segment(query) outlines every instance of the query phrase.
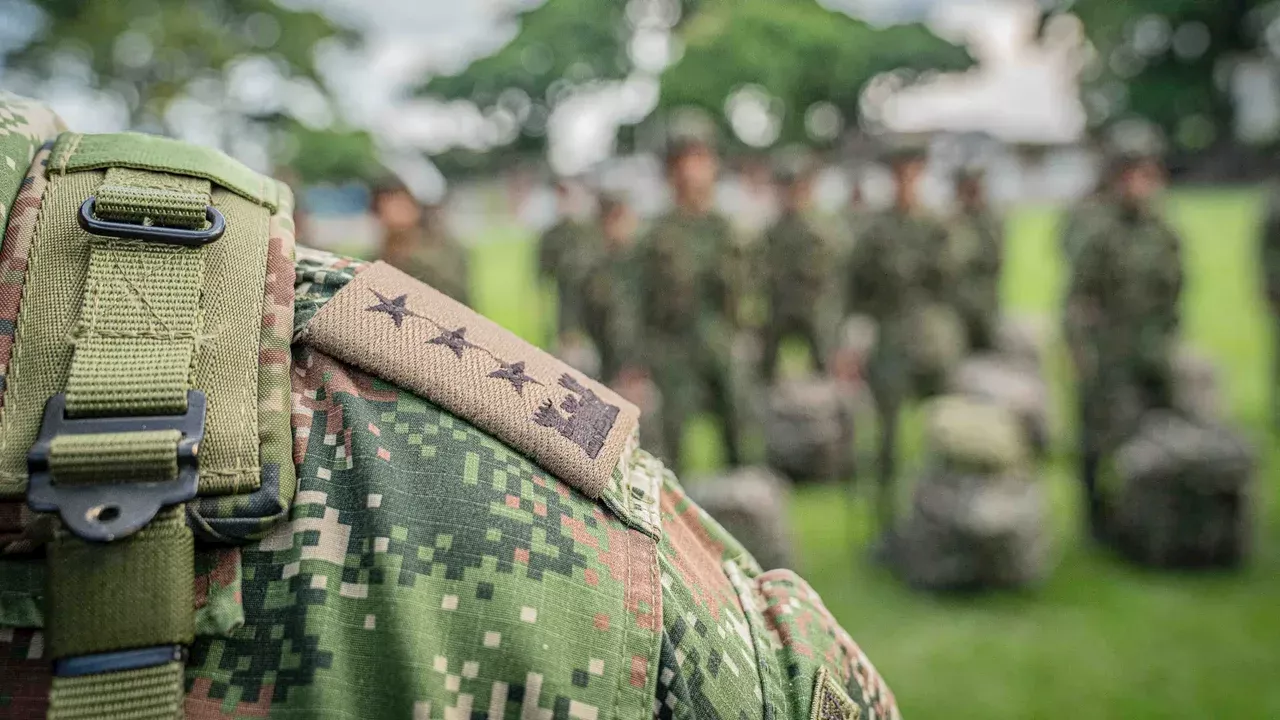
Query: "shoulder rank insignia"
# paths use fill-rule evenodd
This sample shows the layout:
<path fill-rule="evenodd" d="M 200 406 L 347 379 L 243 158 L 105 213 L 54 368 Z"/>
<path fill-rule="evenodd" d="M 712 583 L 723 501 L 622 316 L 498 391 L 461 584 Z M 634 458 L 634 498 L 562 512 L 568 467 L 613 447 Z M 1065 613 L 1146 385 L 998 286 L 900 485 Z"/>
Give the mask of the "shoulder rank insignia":
<path fill-rule="evenodd" d="M 827 669 L 823 667 L 818 672 L 814 687 L 811 704 L 810 720 L 860 720 L 861 710 L 853 701 Z"/>
<path fill-rule="evenodd" d="M 414 392 L 497 437 L 585 495 L 596 499 L 604 492 L 638 424 L 639 411 L 633 404 L 464 306 L 381 261 L 361 273 L 341 291 L 310 321 L 303 339 L 315 348 Z"/>

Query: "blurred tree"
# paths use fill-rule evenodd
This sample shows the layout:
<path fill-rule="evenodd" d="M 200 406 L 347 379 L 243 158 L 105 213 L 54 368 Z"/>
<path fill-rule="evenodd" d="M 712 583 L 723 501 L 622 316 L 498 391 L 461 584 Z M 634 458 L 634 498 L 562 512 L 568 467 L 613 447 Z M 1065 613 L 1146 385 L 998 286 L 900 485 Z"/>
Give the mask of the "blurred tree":
<path fill-rule="evenodd" d="M 1270 36 L 1280 41 L 1279 4 L 1271 0 L 1097 0 L 1067 0 L 1055 10 L 1068 9 L 1080 18 L 1097 55 L 1084 96 L 1094 124 L 1125 114 L 1135 114 L 1158 124 L 1180 147 L 1193 151 L 1232 141 L 1236 108 L 1231 86 L 1235 71 L 1241 61 L 1266 59 L 1259 51 Z"/>
<path fill-rule="evenodd" d="M 621 80 L 636 73 L 661 74 L 660 108 L 668 109 L 691 105 L 705 109 L 739 136 L 773 116 L 761 117 L 752 99 L 780 107 L 776 141 L 834 138 L 843 124 L 857 120 L 861 89 L 877 74 L 901 68 L 946 70 L 966 67 L 972 62 L 966 52 L 937 38 L 920 26 L 902 26 L 881 30 L 807 0 L 547 0 L 540 5 L 513 18 L 521 24 L 516 38 L 493 55 L 477 61 L 455 76 L 430 77 L 418 90 L 419 95 L 472 101 L 484 112 L 509 112 L 520 123 L 517 135 L 501 154 L 532 156 L 545 151 L 548 118 L 559 103 L 571 96 L 575 89 L 600 81 Z M 740 106 L 747 115 L 735 128 L 728 111 Z M 632 142 L 633 134 L 623 129 L 622 145 Z M 733 100 L 746 87 L 749 92 Z"/>
<path fill-rule="evenodd" d="M 341 183 L 352 180 L 373 182 L 385 171 L 377 160 L 379 153 L 375 139 L 368 131 L 339 126 L 320 129 L 311 128 L 289 117 L 282 116 L 269 119 L 276 135 L 271 145 L 273 165 L 279 169 L 287 168 L 303 184 L 325 183 Z"/>
<path fill-rule="evenodd" d="M 257 61 L 255 81 L 266 71 L 282 80 L 297 83 L 313 96 L 325 97 L 316 66 L 315 49 L 327 40 L 352 41 L 355 36 L 317 12 L 287 9 L 270 0 L 195 0 L 188 2 L 153 0 L 0 0 L 0 16 L 30 19 L 28 37 L 0 48 L 0 68 L 37 86 L 70 76 L 75 82 L 118 95 L 128 109 L 131 127 L 174 130 L 170 110 L 183 98 L 195 98 L 214 107 L 230 133 L 238 130 L 236 120 L 248 120 L 262 108 L 240 107 L 227 100 L 228 76 L 242 63 Z M 286 115 L 269 113 L 263 117 L 278 119 Z"/>
<path fill-rule="evenodd" d="M 727 135 L 755 145 L 794 142 L 823 142 L 837 139 L 841 125 L 858 123 L 862 91 L 874 77 L 896 70 L 903 73 L 963 70 L 973 63 L 967 51 L 943 40 L 918 23 L 877 28 L 842 13 L 830 11 L 812 0 L 774 0 L 742 3 L 731 0 L 706 0 L 700 12 L 682 26 L 683 55 L 662 77 L 661 107 L 669 109 L 688 106 L 700 107 L 720 119 Z"/>

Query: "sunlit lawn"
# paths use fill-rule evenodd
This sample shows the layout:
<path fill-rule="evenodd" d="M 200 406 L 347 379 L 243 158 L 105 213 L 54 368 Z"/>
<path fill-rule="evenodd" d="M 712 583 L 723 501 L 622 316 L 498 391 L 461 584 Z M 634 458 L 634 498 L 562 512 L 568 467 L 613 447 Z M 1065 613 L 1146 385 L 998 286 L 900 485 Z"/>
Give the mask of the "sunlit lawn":
<path fill-rule="evenodd" d="M 1185 234 L 1190 287 L 1186 303 L 1186 332 L 1221 364 L 1233 415 L 1264 451 L 1265 464 L 1257 494 L 1260 513 L 1254 562 L 1242 573 L 1201 576 L 1160 574 L 1136 570 L 1088 546 L 1078 535 L 1077 495 L 1070 473 L 1069 373 L 1060 349 L 1051 359 L 1061 427 L 1058 459 L 1042 473 L 1053 490 L 1058 558 L 1051 580 L 1039 590 L 1022 594 L 940 598 L 910 592 L 867 560 L 868 507 L 848 508 L 840 488 L 803 489 L 792 511 L 800 542 L 801 569 L 889 680 L 908 719 L 1020 718 L 1280 718 L 1280 530 L 1275 523 L 1277 454 L 1267 432 L 1270 336 L 1259 298 L 1254 242 L 1260 196 L 1247 192 L 1187 192 L 1173 199 L 1170 212 Z M 531 245 L 519 231 L 497 234 L 477 249 L 475 267 L 478 308 L 531 340 L 543 340 L 550 305 L 531 281 Z M 1045 209 L 1025 209 L 1012 216 L 1005 298 L 1016 311 L 1050 314 L 1057 308 L 1063 276 L 1054 242 L 1055 212 Z M 695 463 L 707 468 L 717 462 L 713 428 L 698 426 L 691 433 Z"/>

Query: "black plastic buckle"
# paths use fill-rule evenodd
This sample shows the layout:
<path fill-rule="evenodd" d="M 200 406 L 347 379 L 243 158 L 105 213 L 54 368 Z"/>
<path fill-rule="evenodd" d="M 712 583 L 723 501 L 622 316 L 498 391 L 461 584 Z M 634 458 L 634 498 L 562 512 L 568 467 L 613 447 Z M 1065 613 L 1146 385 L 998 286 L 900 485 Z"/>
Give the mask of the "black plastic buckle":
<path fill-rule="evenodd" d="M 146 526 L 162 508 L 187 501 L 196 496 L 198 480 L 198 450 L 204 434 L 207 400 L 203 392 L 191 389 L 187 394 L 188 408 L 184 415 L 161 416 L 66 418 L 66 394 L 57 394 L 47 402 L 38 438 L 27 455 L 29 477 L 27 499 L 29 507 L 38 512 L 58 512 L 67 528 L 80 539 L 93 542 L 108 542 L 128 536 Z M 133 483 L 55 484 L 48 466 L 52 440 L 60 435 L 74 435 L 131 432 L 177 429 L 182 433 L 177 446 L 178 477 L 168 481 Z"/>
<path fill-rule="evenodd" d="M 206 207 L 206 218 L 210 226 L 203 229 L 193 229 L 156 226 L 101 220 L 95 217 L 96 196 L 90 196 L 80 207 L 79 224 L 85 231 L 98 236 L 139 240 L 192 247 L 197 247 L 216 241 L 224 234 L 226 226 L 223 214 L 211 205 Z"/>

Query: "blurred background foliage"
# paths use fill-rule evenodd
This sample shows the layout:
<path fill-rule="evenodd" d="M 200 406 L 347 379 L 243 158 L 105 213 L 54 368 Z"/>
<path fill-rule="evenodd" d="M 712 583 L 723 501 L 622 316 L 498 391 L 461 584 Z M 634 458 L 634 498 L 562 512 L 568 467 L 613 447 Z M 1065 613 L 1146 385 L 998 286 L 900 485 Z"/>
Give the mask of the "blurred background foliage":
<path fill-rule="evenodd" d="M 656 82 L 657 101 L 619 123 L 616 151 L 653 150 L 661 141 L 664 120 L 677 108 L 698 107 L 718 122 L 731 148 L 763 148 L 802 142 L 832 147 L 851 129 L 877 126 L 867 113 L 866 87 L 891 74 L 898 88 L 937 74 L 975 67 L 976 59 L 958 38 L 941 38 L 920 21 L 878 27 L 851 15 L 842 0 L 545 0 L 509 3 L 504 21 L 518 29 L 509 42 L 451 74 L 425 70 L 405 90 L 412 99 L 470 104 L 476 116 L 496 127 L 488 144 L 407 149 L 432 158 L 443 174 L 489 172 L 514 163 L 546 159 L 549 124 L 556 111 L 586 91 L 641 79 Z M 378 129 L 354 123 L 325 77 L 317 57 L 334 47 L 357 48 L 365 41 L 365 26 L 327 8 L 338 3 L 259 0 L 0 0 L 0 67 L 6 87 L 22 92 L 72 86 L 111 95 L 126 109 L 128 127 L 168 133 L 194 116 L 216 115 L 216 129 L 197 139 L 233 150 L 245 138 L 258 138 L 275 164 L 289 164 L 308 183 L 350 174 L 364 177 L 376 166 L 382 142 Z M 1080 20 L 1086 38 L 1082 99 L 1095 127 L 1124 116 L 1151 119 L 1184 153 L 1275 142 L 1275 130 L 1258 135 L 1239 116 L 1237 84 L 1251 72 L 1274 75 L 1280 48 L 1280 3 L 1273 0 L 1037 0 L 1049 29 L 1053 18 L 1067 12 Z M 240 81 L 270 76 L 271 85 Z"/>

